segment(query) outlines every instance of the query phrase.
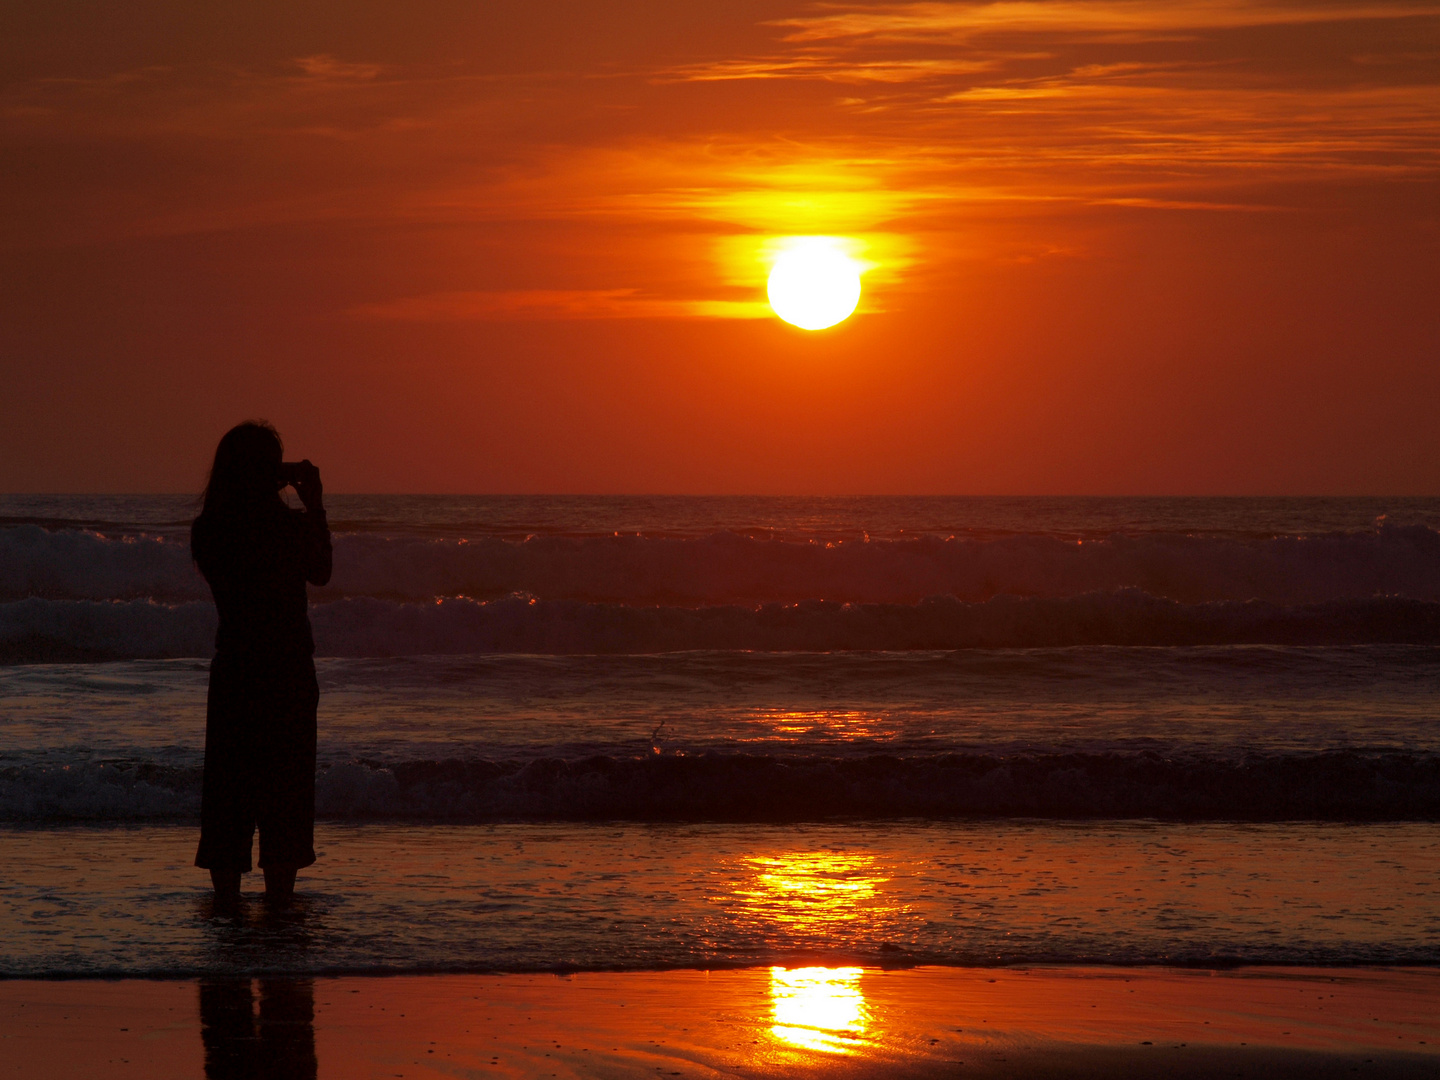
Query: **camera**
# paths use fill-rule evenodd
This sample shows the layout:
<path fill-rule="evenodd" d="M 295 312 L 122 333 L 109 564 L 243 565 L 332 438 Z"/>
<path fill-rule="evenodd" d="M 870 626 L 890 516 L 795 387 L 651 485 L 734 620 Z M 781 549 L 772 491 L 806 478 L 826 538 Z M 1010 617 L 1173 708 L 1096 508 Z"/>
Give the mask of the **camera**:
<path fill-rule="evenodd" d="M 277 487 L 295 486 L 297 481 L 303 481 L 304 471 L 302 463 L 298 462 L 281 462 L 277 476 Z"/>

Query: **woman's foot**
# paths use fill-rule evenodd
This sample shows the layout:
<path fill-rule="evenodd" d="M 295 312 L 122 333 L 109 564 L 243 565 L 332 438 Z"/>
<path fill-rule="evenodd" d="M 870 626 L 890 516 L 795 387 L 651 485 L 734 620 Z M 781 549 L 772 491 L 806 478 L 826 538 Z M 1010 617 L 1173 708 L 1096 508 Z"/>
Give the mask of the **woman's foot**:
<path fill-rule="evenodd" d="M 210 873 L 215 895 L 214 903 L 216 913 L 226 915 L 234 913 L 239 905 L 241 875 L 239 871 L 216 870 L 212 869 Z"/>
<path fill-rule="evenodd" d="M 265 897 L 266 903 L 273 906 L 283 906 L 289 904 L 293 898 L 297 867 L 270 866 L 262 868 L 266 886 Z"/>

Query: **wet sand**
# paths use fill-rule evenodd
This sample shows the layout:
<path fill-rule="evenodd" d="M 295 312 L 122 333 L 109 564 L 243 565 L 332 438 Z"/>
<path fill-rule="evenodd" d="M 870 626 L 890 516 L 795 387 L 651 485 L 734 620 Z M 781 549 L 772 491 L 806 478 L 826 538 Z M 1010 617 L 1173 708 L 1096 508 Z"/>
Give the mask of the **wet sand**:
<path fill-rule="evenodd" d="M 899 970 L 795 968 L 556 975 L 443 975 L 194 981 L 0 981 L 0 1077 L 67 1078 L 78 1076 L 343 1078 L 368 1077 L 979 1076 L 1101 1077 L 1106 1076 L 1440 1076 L 1440 970 L 1249 968 L 1228 971 L 1094 968 L 984 969 L 931 967 Z"/>

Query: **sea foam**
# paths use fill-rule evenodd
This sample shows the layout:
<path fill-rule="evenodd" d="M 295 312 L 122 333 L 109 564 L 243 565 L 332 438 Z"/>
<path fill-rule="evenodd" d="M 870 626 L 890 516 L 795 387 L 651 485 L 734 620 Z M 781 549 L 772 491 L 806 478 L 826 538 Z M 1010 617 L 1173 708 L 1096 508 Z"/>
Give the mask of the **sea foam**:
<path fill-rule="evenodd" d="M 318 655 L 344 657 L 502 653 L 575 654 L 637 654 L 695 650 L 814 651 L 889 651 L 1096 645 L 1166 646 L 1257 644 L 1283 645 L 1440 644 L 1440 603 L 1390 596 L 1289 606 L 1260 601 L 1183 604 L 1131 590 L 1052 599 L 1001 597 L 974 603 L 939 596 L 914 604 L 849 604 L 821 601 L 753 606 L 655 607 L 510 597 L 492 602 L 453 597 L 422 604 L 354 597 L 311 607 Z M 211 654 L 216 618 L 213 606 L 199 601 L 170 605 L 150 601 L 61 601 L 32 598 L 0 605 L 0 662 L 203 657 Z"/>
<path fill-rule="evenodd" d="M 317 777 L 317 813 L 332 820 L 488 821 L 497 820 L 812 821 L 838 817 L 889 818 L 1022 817 L 1069 819 L 1440 821 L 1440 754 L 1339 750 L 1305 754 L 1169 755 L 1156 752 L 966 753 L 848 757 L 715 753 L 627 757 L 600 754 L 573 760 L 550 757 L 500 761 L 460 759 L 342 763 L 322 770 Z M 12 822 L 119 821 L 193 818 L 199 812 L 200 768 L 149 763 L 89 764 L 0 768 L 0 820 Z"/>
<path fill-rule="evenodd" d="M 1292 604 L 1385 594 L 1440 601 L 1440 534 L 1421 525 L 1349 533 L 1253 540 L 1177 534 L 1119 535 L 1082 544 L 1050 536 L 1011 536 L 984 540 L 934 537 L 820 542 L 757 538 L 726 531 L 695 539 L 633 536 L 455 540 L 356 534 L 336 536 L 334 579 L 314 596 L 321 601 L 360 596 L 401 601 L 461 596 L 490 600 L 520 593 L 545 599 L 644 605 L 762 604 L 818 599 L 841 602 L 911 604 L 936 595 L 975 602 L 1001 595 L 1062 598 L 1131 588 L 1183 603 L 1253 599 Z M 30 597 L 79 600 L 150 599 L 170 603 L 209 598 L 182 539 L 139 535 L 113 536 L 27 525 L 0 530 L 0 600 Z"/>

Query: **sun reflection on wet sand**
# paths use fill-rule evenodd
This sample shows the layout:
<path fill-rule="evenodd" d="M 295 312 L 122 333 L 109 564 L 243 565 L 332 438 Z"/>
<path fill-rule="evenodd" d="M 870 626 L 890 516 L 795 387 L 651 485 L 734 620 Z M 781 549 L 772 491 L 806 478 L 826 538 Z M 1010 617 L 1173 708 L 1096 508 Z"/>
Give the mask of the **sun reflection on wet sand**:
<path fill-rule="evenodd" d="M 817 944 L 833 949 L 852 940 L 856 923 L 871 920 L 887 907 L 879 889 L 887 880 L 871 856 L 812 851 L 748 857 L 745 861 L 751 872 L 735 894 L 752 921 L 782 930 L 785 938 L 818 935 Z M 853 1053 L 863 1048 L 876 1025 L 860 986 L 863 969 L 859 967 L 771 967 L 769 984 L 770 1034 L 787 1047 L 837 1054 Z"/>
<path fill-rule="evenodd" d="M 813 967 L 790 969 L 773 966 L 770 970 L 770 996 L 774 1022 L 770 1029 L 774 1037 L 792 1046 L 835 1053 L 851 1053 L 862 1045 L 869 1018 L 865 1000 L 859 984 L 863 970 L 858 967 L 831 968 Z"/>

